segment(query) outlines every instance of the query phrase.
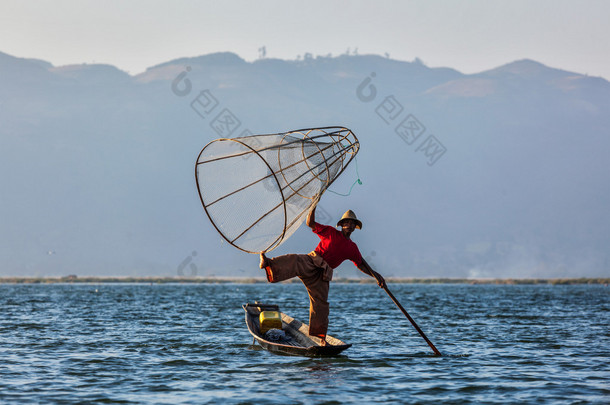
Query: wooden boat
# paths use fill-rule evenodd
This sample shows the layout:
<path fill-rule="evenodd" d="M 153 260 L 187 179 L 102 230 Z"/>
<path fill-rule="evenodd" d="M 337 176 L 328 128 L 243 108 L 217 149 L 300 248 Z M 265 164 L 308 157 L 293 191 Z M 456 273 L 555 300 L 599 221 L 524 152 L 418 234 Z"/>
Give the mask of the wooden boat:
<path fill-rule="evenodd" d="M 309 330 L 309 326 L 281 312 L 282 329 L 285 334 L 285 338 L 274 341 L 267 339 L 260 332 L 260 325 L 259 316 L 262 311 L 280 311 L 278 305 L 273 305 L 257 303 L 249 303 L 242 306 L 245 311 L 245 319 L 248 329 L 256 341 L 265 349 L 275 353 L 303 356 L 333 356 L 352 346 L 338 339 L 327 335 L 326 340 L 329 345 L 323 346 L 320 345 L 321 339 L 308 334 Z"/>

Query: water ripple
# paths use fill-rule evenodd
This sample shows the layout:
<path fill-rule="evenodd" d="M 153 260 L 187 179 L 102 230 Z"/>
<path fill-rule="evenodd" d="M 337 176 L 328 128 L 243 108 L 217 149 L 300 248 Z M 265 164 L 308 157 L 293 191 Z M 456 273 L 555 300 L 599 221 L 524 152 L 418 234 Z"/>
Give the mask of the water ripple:
<path fill-rule="evenodd" d="M 53 403 L 271 403 L 337 404 L 352 403 L 496 403 L 540 402 L 563 403 L 610 403 L 610 293 L 604 286 L 536 286 L 394 285 L 391 290 L 445 356 L 437 357 L 382 291 L 373 285 L 332 284 L 330 333 L 355 345 L 342 356 L 332 358 L 306 358 L 274 355 L 253 344 L 244 324 L 241 303 L 258 299 L 277 302 L 285 311 L 302 320 L 308 320 L 307 294 L 302 286 L 297 283 L 276 285 L 0 285 L 0 403 L 48 402 Z"/>

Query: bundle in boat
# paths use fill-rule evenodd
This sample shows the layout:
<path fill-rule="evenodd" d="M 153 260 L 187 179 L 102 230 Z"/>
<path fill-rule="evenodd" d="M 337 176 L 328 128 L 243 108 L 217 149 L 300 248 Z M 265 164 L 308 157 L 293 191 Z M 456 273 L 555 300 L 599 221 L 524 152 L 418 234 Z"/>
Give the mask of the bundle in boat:
<path fill-rule="evenodd" d="M 359 151 L 359 142 L 351 130 L 343 127 L 327 127 L 303 129 L 281 133 L 217 139 L 206 145 L 199 154 L 196 165 L 196 178 L 200 199 L 211 222 L 226 241 L 237 248 L 250 253 L 267 252 L 277 247 L 296 231 L 305 218 L 310 208 L 345 169 Z"/>

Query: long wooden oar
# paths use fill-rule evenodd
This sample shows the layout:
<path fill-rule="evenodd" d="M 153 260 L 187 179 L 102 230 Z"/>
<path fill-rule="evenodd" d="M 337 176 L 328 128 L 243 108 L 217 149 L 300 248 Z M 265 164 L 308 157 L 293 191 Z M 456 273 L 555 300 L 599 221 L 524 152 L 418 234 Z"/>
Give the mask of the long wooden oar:
<path fill-rule="evenodd" d="M 387 285 L 384 285 L 383 288 L 392 300 L 407 318 L 415 328 L 428 344 L 437 356 L 443 356 L 440 352 L 427 337 L 424 333 L 419 327 L 413 319 L 407 312 L 394 296 L 387 287 Z M 379 281 L 376 277 L 374 278 Z"/>

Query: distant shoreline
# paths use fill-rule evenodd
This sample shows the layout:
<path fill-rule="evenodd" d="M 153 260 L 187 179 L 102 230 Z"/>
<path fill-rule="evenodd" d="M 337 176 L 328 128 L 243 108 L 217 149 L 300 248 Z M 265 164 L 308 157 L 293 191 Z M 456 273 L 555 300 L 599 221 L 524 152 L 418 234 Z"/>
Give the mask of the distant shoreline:
<path fill-rule="evenodd" d="M 266 279 L 251 277 L 234 278 L 198 277 L 194 278 L 182 277 L 86 277 L 69 276 L 65 277 L 0 277 L 0 284 L 56 284 L 61 283 L 66 284 L 105 284 L 109 283 L 116 284 L 260 284 L 267 283 Z M 387 278 L 388 283 L 407 284 L 480 284 L 503 285 L 568 285 L 597 284 L 606 285 L 610 284 L 610 278 L 575 278 L 531 279 L 476 279 L 454 278 Z M 374 283 L 374 279 L 348 278 L 335 278 L 332 283 L 361 284 L 369 284 Z M 283 283 L 298 282 L 297 278 Z"/>

